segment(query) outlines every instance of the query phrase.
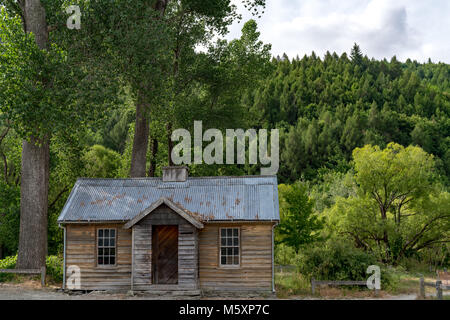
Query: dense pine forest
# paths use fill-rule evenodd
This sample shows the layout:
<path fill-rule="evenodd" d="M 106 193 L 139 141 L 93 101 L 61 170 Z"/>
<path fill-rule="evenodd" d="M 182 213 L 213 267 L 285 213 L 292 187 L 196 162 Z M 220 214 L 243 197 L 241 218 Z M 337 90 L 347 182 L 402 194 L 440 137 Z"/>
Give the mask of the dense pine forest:
<path fill-rule="evenodd" d="M 439 173 L 446 182 L 450 176 L 449 139 L 449 87 L 450 67 L 445 64 L 435 64 L 431 62 L 420 64 L 409 60 L 405 63 L 401 63 L 394 57 L 390 60 L 377 61 L 363 56 L 358 46 L 354 46 L 349 55 L 345 54 L 328 53 L 323 57 L 318 57 L 313 53 L 308 57 L 288 59 L 287 55 L 272 62 L 276 69 L 272 75 L 267 78 L 252 98 L 252 109 L 258 116 L 258 124 L 263 126 L 283 128 L 285 133 L 282 148 L 280 181 L 294 181 L 302 177 L 308 180 L 317 178 L 319 173 L 327 169 L 346 171 L 353 149 L 368 144 L 377 145 L 383 148 L 391 141 L 406 146 L 411 144 L 419 146 L 438 158 Z"/>
<path fill-rule="evenodd" d="M 93 5 L 85 15 L 86 26 L 78 33 L 59 32 L 52 39 L 56 44 L 42 57 L 30 48 L 30 41 L 17 35 L 21 33 L 20 17 L 14 16 L 15 8 L 2 9 L 0 24 L 0 129 L 0 258 L 17 254 L 19 239 L 23 139 L 41 133 L 49 147 L 48 234 L 48 254 L 61 256 L 63 232 L 55 222 L 77 177 L 118 178 L 161 175 L 161 168 L 172 163 L 169 155 L 174 146 L 169 136 L 178 127 L 192 131 L 194 120 L 203 120 L 203 129 L 249 128 L 280 129 L 280 166 L 278 176 L 282 220 L 277 230 L 276 262 L 280 264 L 298 264 L 302 274 L 337 278 L 360 277 L 365 275 L 317 270 L 334 253 L 343 261 L 352 257 L 359 263 L 407 264 L 411 261 L 425 261 L 429 265 L 444 266 L 449 264 L 450 208 L 448 188 L 450 184 L 450 65 L 438 62 L 397 61 L 396 57 L 380 60 L 368 58 L 357 44 L 341 54 L 327 52 L 323 57 L 313 53 L 302 57 L 272 56 L 270 44 L 261 42 L 256 22 L 251 20 L 244 24 L 241 37 L 232 41 L 212 40 L 211 29 L 223 36 L 224 17 L 232 13 L 202 11 L 194 7 L 184 11 L 176 0 L 165 12 L 169 22 L 163 26 L 145 25 L 161 35 L 157 40 L 141 34 L 143 26 L 123 23 L 127 31 L 110 29 L 122 16 Z M 221 165 L 191 164 L 189 174 L 194 176 L 259 174 L 259 165 Z M 31 78 L 43 76 L 36 69 L 45 61 L 45 74 L 55 74 L 47 91 L 30 87 Z M 51 102 L 52 108 L 30 107 L 30 95 Z M 32 63 L 24 64 L 17 52 L 31 52 Z M 140 106 L 152 106 L 150 114 L 143 124 Z M 150 58 L 139 54 L 150 43 L 155 52 Z M 125 12 L 133 17 L 139 9 L 126 7 Z M 60 14 L 47 9 L 50 19 L 57 20 Z M 17 95 L 16 90 L 22 90 L 23 96 Z"/>

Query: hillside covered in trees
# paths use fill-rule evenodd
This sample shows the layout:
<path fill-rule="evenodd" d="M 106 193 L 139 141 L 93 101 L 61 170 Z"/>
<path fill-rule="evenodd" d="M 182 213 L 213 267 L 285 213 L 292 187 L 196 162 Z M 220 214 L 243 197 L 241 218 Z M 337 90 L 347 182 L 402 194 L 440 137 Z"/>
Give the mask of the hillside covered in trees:
<path fill-rule="evenodd" d="M 321 170 L 328 169 L 346 170 L 354 148 L 369 144 L 385 147 L 391 141 L 406 146 L 411 144 L 419 146 L 437 158 L 440 175 L 447 183 L 450 176 L 450 124 L 449 120 L 450 104 L 450 66 L 442 63 L 434 64 L 430 62 L 425 64 L 409 61 L 402 63 L 393 58 L 389 61 L 370 60 L 360 52 L 359 46 L 355 45 L 349 55 L 345 54 L 328 53 L 323 57 L 318 57 L 313 53 L 307 57 L 290 59 L 286 56 L 272 61 L 276 69 L 272 75 L 267 78 L 252 98 L 251 107 L 261 126 L 282 128 L 284 133 L 281 150 L 281 169 L 279 175 L 282 181 L 294 181 L 302 176 L 306 179 L 314 179 Z"/>

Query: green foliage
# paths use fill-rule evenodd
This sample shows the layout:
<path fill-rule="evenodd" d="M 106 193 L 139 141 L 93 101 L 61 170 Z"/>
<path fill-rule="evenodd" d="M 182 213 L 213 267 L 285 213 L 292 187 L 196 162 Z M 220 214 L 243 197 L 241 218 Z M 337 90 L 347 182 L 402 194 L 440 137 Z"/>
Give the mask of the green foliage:
<path fill-rule="evenodd" d="M 300 273 L 308 277 L 309 279 L 314 278 L 318 280 L 366 280 L 369 276 L 366 274 L 367 266 L 377 264 L 376 258 L 346 242 L 340 241 L 334 239 L 323 244 L 308 247 L 301 250 L 297 263 L 298 269 Z"/>
<path fill-rule="evenodd" d="M 327 53 L 322 59 L 313 54 L 299 58 L 289 59 L 286 55 L 282 58 L 273 59 L 274 71 L 251 96 L 249 106 L 255 125 L 271 128 L 286 128 L 280 144 L 281 158 L 279 176 L 280 182 L 292 182 L 302 177 L 307 180 L 318 179 L 319 171 L 325 168 L 333 170 L 348 170 L 353 149 L 368 144 L 377 145 L 382 148 L 392 141 L 405 146 L 412 144 L 419 146 L 442 161 L 438 168 L 438 172 L 447 184 L 450 180 L 449 146 L 448 131 L 449 133 L 450 97 L 449 93 L 450 69 L 449 64 L 421 64 L 414 62 L 402 64 L 393 57 L 392 61 L 368 59 L 355 44 L 351 53 L 351 59 L 345 54 Z"/>
<path fill-rule="evenodd" d="M 418 147 L 412 146 L 405 148 L 397 144 L 389 144 L 384 150 L 368 145 L 363 148 L 358 148 L 353 152 L 355 172 L 354 180 L 358 187 L 356 195 L 350 195 L 346 197 L 337 197 L 332 208 L 324 212 L 328 217 L 328 227 L 336 233 L 349 238 L 353 240 L 356 246 L 375 253 L 380 260 L 389 263 L 396 263 L 401 257 L 413 255 L 426 248 L 449 241 L 450 205 L 450 197 L 448 192 L 442 190 L 435 180 L 433 158 Z"/>
<path fill-rule="evenodd" d="M 425 152 L 419 147 L 410 146 L 406 148 L 394 143 L 390 143 L 385 149 L 381 150 L 379 147 L 367 145 L 362 148 L 357 148 L 353 151 L 354 165 L 356 173 L 355 179 L 364 194 L 373 196 L 375 200 L 379 200 L 380 205 L 386 204 L 385 211 L 389 210 L 389 205 L 393 205 L 396 200 L 415 198 L 425 194 L 429 193 L 432 186 L 434 170 L 434 164 L 433 157 Z"/>
<path fill-rule="evenodd" d="M 278 243 L 284 243 L 289 246 L 291 246 L 297 251 L 303 245 L 311 243 L 321 238 L 319 232 L 323 227 L 324 223 L 313 211 L 314 203 L 308 196 L 306 186 L 298 182 L 289 186 L 279 185 L 280 195 L 280 224 L 276 229 L 277 235 L 276 239 Z"/>
<path fill-rule="evenodd" d="M 274 263 L 280 265 L 291 265 L 295 264 L 296 256 L 296 252 L 294 248 L 286 245 L 287 244 L 281 243 L 275 246 L 274 259 Z"/>
<path fill-rule="evenodd" d="M 356 195 L 357 188 L 353 178 L 353 173 L 350 169 L 346 174 L 338 171 L 327 171 L 319 174 L 318 180 L 310 186 L 310 197 L 314 200 L 316 212 L 322 212 L 326 209 L 332 207 L 338 197 L 347 197 Z"/>
<path fill-rule="evenodd" d="M 56 132 L 72 130 L 80 130 L 88 120 L 95 121 L 104 113 L 104 102 L 115 95 L 110 95 L 114 86 L 102 86 L 111 83 L 108 78 L 102 78 L 105 74 L 96 69 L 96 73 L 87 78 L 87 70 L 80 65 L 72 54 L 79 52 L 71 50 L 67 51 L 63 43 L 52 43 L 47 50 L 40 50 L 37 46 L 33 35 L 24 33 L 21 19 L 19 15 L 14 16 L 7 13 L 6 9 L 1 8 L 0 29 L 0 37 L 2 41 L 0 48 L 0 106 L 1 116 L 9 120 L 10 124 L 21 137 L 27 138 L 31 135 L 38 137 L 48 136 Z"/>
<path fill-rule="evenodd" d="M 91 177 L 104 178 L 112 178 L 117 176 L 117 171 L 120 165 L 120 154 L 112 150 L 106 148 L 100 145 L 93 145 L 87 152 L 83 157 L 85 172 L 86 172 L 85 176 Z"/>
<path fill-rule="evenodd" d="M 14 269 L 16 265 L 17 257 L 17 255 L 13 256 L 9 256 L 4 258 L 5 259 L 0 259 L 0 269 Z M 12 274 L 0 273 L 0 282 L 3 282 L 12 280 L 14 278 L 14 274 Z"/>
<path fill-rule="evenodd" d="M 47 256 L 46 259 L 46 274 L 50 276 L 52 280 L 60 284 L 63 280 L 63 260 L 64 259 L 59 256 L 51 255 L 53 256 Z"/>
<path fill-rule="evenodd" d="M 4 255 L 12 254 L 16 253 L 19 239 L 20 217 L 20 190 L 18 186 L 5 184 L 5 182 L 0 180 L 0 245 L 2 246 Z"/>

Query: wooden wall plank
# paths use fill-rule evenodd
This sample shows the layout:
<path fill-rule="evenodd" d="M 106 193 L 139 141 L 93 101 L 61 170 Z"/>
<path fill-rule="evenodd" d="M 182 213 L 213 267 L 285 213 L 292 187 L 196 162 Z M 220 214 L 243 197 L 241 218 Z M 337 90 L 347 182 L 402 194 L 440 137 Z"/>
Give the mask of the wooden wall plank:
<path fill-rule="evenodd" d="M 66 267 L 72 265 L 76 265 L 80 268 L 81 276 L 81 290 L 130 290 L 131 266 L 131 230 L 122 230 L 123 224 L 68 224 L 66 228 L 67 241 L 66 246 Z M 96 232 L 97 228 L 116 228 L 117 236 L 117 246 L 116 265 L 111 267 L 97 266 L 96 257 Z"/>
<path fill-rule="evenodd" d="M 200 230 L 199 235 L 199 279 L 201 288 L 209 290 L 221 290 L 241 288 L 244 290 L 271 290 L 272 286 L 272 224 L 248 224 L 244 223 L 240 224 L 236 223 L 232 224 L 228 223 L 221 224 L 217 223 L 206 224 L 204 229 Z M 241 258 L 239 267 L 220 267 L 219 262 L 219 231 L 221 227 L 240 227 L 240 238 Z"/>

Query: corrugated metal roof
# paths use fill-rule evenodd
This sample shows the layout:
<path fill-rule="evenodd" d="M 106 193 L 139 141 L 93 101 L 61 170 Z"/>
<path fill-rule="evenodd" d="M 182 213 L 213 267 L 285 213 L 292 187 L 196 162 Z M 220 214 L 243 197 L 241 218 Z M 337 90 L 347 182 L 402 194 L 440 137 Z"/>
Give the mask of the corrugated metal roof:
<path fill-rule="evenodd" d="M 240 177 L 189 177 L 186 182 L 163 182 L 161 178 L 105 179 L 81 178 L 77 180 L 59 217 L 57 222 L 98 221 L 127 221 L 133 218 L 160 198 L 164 197 L 192 212 L 201 216 L 204 221 L 221 220 L 279 220 L 278 193 L 276 176 L 244 176 Z"/>

